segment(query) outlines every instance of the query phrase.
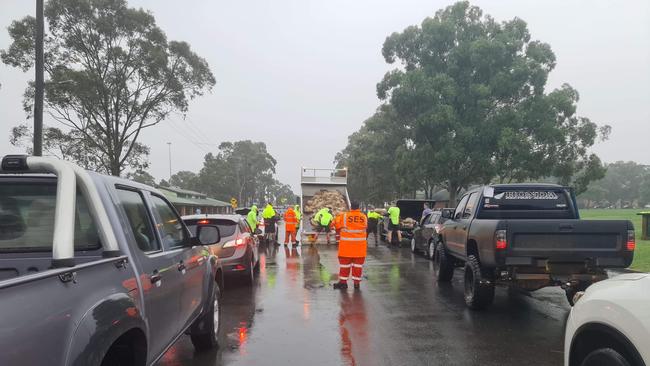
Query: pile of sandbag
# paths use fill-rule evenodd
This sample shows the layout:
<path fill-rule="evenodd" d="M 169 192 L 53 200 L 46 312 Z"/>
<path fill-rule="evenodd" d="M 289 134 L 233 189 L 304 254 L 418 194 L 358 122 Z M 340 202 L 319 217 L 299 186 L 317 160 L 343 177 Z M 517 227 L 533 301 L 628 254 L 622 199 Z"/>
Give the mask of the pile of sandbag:
<path fill-rule="evenodd" d="M 417 221 L 411 218 L 406 218 L 401 221 L 401 226 L 404 228 L 411 229 L 416 225 Z"/>
<path fill-rule="evenodd" d="M 335 217 L 338 213 L 347 211 L 347 206 L 346 201 L 343 195 L 336 191 L 320 190 L 310 199 L 307 202 L 304 206 L 304 212 L 307 214 L 314 214 L 323 208 L 328 207 L 332 208 L 332 213 Z"/>

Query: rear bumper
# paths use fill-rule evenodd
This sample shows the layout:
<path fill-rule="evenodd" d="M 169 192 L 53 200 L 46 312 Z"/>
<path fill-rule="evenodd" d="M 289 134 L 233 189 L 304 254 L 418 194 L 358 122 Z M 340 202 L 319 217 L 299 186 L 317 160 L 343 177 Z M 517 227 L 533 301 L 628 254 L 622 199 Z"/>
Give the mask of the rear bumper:
<path fill-rule="evenodd" d="M 250 256 L 247 248 L 238 248 L 233 255 L 228 257 L 219 257 L 224 273 L 240 273 L 245 271 L 248 267 L 250 263 Z"/>

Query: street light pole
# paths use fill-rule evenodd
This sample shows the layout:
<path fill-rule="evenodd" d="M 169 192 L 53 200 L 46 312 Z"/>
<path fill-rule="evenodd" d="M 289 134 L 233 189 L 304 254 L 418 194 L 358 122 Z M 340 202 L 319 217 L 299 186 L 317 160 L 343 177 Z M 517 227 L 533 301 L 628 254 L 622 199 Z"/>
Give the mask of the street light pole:
<path fill-rule="evenodd" d="M 43 109 L 44 87 L 44 15 L 43 11 L 44 5 L 44 0 L 36 0 L 36 26 L 35 49 L 35 84 L 34 117 L 34 139 L 33 156 L 42 156 L 43 130 Z"/>
<path fill-rule="evenodd" d="M 171 142 L 167 142 L 168 146 L 169 154 L 169 179 L 171 180 L 172 173 L 171 160 Z"/>

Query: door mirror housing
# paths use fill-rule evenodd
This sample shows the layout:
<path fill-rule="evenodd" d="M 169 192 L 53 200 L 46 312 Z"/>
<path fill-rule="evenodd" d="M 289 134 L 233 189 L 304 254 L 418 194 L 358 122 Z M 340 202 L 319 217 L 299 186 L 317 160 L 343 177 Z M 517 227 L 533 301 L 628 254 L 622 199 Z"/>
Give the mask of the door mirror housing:
<path fill-rule="evenodd" d="M 443 209 L 441 213 L 442 218 L 449 219 L 451 219 L 453 214 L 451 210 L 449 210 Z"/>
<path fill-rule="evenodd" d="M 214 225 L 198 225 L 196 231 L 196 236 L 195 238 L 199 245 L 212 245 L 217 243 L 221 240 L 220 231 L 218 227 Z"/>

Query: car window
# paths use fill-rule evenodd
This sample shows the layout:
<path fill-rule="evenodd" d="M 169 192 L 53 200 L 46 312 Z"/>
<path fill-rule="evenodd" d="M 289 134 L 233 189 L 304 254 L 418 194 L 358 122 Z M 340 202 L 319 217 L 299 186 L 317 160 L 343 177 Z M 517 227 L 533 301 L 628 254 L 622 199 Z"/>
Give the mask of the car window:
<path fill-rule="evenodd" d="M 183 245 L 186 241 L 186 232 L 181 222 L 181 220 L 174 211 L 172 207 L 164 200 L 156 195 L 152 195 L 151 199 L 154 209 L 157 213 L 161 223 L 157 225 L 158 230 L 164 246 L 166 248 L 175 248 Z"/>
<path fill-rule="evenodd" d="M 192 236 L 196 236 L 196 231 L 197 225 L 216 225 L 219 229 L 221 238 L 225 238 L 234 235 L 238 226 L 237 222 L 227 219 L 205 219 L 197 220 L 184 220 Z"/>
<path fill-rule="evenodd" d="M 21 182 L 8 182 L 0 185 L 0 252 L 19 252 L 28 251 L 32 252 L 45 251 L 51 251 L 54 231 L 54 220 L 56 204 L 56 183 L 40 183 L 32 184 Z M 100 245 L 97 230 L 86 201 L 78 189 L 75 206 L 75 222 L 74 245 L 76 251 L 99 249 Z"/>
<path fill-rule="evenodd" d="M 242 232 L 249 233 L 251 232 L 249 225 L 244 221 L 240 221 L 239 226 L 240 224 L 240 229 Z"/>
<path fill-rule="evenodd" d="M 478 200 L 479 194 L 478 196 L 478 192 L 475 192 L 471 194 L 470 195 L 465 208 L 463 212 L 462 218 L 466 219 L 471 217 Z"/>
<path fill-rule="evenodd" d="M 155 236 L 152 223 L 141 193 L 136 191 L 118 188 L 117 193 L 120 203 L 127 217 L 132 232 L 135 238 L 138 248 L 144 252 L 152 252 L 161 250 L 160 244 Z"/>
<path fill-rule="evenodd" d="M 469 197 L 468 195 L 464 195 L 456 208 L 456 209 L 454 213 L 454 219 L 459 219 L 465 207 Z"/>
<path fill-rule="evenodd" d="M 433 213 L 430 218 L 429 222 L 427 223 L 433 224 L 438 223 L 439 217 L 440 217 L 440 213 Z"/>

